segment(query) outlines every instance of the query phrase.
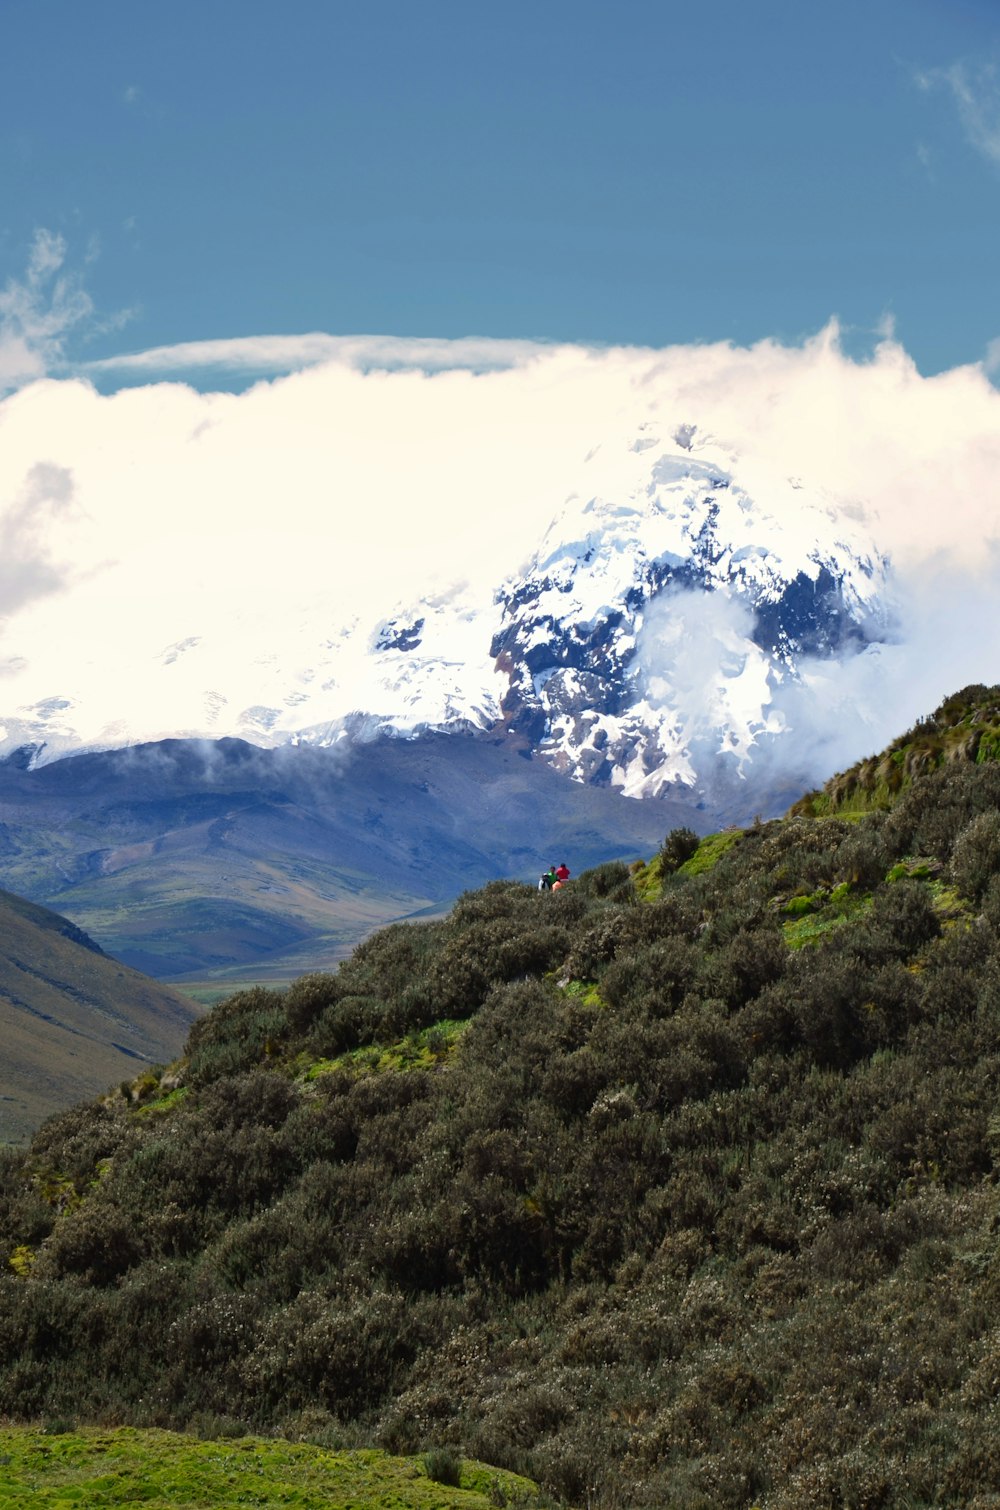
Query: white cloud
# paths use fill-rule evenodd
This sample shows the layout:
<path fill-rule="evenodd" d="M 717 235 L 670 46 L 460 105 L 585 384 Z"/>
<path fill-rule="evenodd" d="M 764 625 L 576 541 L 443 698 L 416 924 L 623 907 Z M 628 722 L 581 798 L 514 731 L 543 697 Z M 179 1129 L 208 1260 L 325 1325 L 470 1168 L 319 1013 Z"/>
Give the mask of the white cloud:
<path fill-rule="evenodd" d="M 7 519 L 11 574 L 19 559 L 39 590 L 20 601 L 9 590 L 0 654 L 5 667 L 0 723 L 18 706 L 61 695 L 94 707 L 97 728 L 121 716 L 167 648 L 200 637 L 198 654 L 177 656 L 185 676 L 203 675 L 213 644 L 240 645 L 240 687 L 216 689 L 247 704 L 265 702 L 282 666 L 308 662 L 303 639 L 321 621 L 334 633 L 463 580 L 480 597 L 523 562 L 568 497 L 613 476 L 644 423 L 666 446 L 677 433 L 689 435 L 693 455 L 713 437 L 735 455 L 741 484 L 756 497 L 796 510 L 792 477 L 851 525 L 860 516 L 897 565 L 904 611 L 901 643 L 835 674 L 817 667 L 815 696 L 783 707 L 786 719 L 824 749 L 864 738 L 858 697 L 905 722 L 966 681 L 998 679 L 990 605 L 1000 599 L 996 479 L 1000 472 L 1000 398 L 981 364 L 923 378 L 886 324 L 873 358 L 859 363 L 844 356 L 834 324 L 798 348 L 765 341 L 746 349 L 724 343 L 659 350 L 313 336 L 212 343 L 137 354 L 116 365 L 131 378 L 169 370 L 301 368 L 238 393 L 199 393 L 178 382 L 147 382 L 102 395 L 81 379 L 32 382 L 0 403 L 0 520 Z M 33 476 L 71 477 L 73 508 L 23 511 Z M 56 256 L 48 242 L 38 247 L 39 270 Z M 184 716 L 180 703 L 163 711 L 164 722 Z"/>
<path fill-rule="evenodd" d="M 201 372 L 241 376 L 274 376 L 329 362 L 344 363 L 358 370 L 413 370 L 427 373 L 460 369 L 479 372 L 510 369 L 546 349 L 538 342 L 482 338 L 447 339 L 433 338 L 401 338 L 377 335 L 335 336 L 319 332 L 290 336 L 267 336 L 197 341 L 164 346 L 93 361 L 80 370 L 85 374 L 100 375 L 189 376 Z"/>
<path fill-rule="evenodd" d="M 58 551 L 59 523 L 72 504 L 73 489 L 72 476 L 62 468 L 40 461 L 28 471 L 23 488 L 0 515 L 0 620 L 34 600 L 55 591 L 65 583 L 70 567 L 68 562 L 57 562 L 54 553 Z"/>

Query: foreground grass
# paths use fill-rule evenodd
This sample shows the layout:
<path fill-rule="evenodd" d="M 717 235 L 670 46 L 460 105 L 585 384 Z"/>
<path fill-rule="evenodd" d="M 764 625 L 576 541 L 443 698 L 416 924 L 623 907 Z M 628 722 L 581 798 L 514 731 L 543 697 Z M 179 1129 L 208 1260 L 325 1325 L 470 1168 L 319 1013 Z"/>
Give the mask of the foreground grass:
<path fill-rule="evenodd" d="M 140 1503 L 148 1510 L 210 1510 L 223 1506 L 294 1506 L 296 1510 L 483 1510 L 496 1506 L 539 1506 L 537 1489 L 529 1480 L 476 1463 L 462 1462 L 460 1488 L 431 1481 L 421 1458 L 398 1458 L 373 1450 L 337 1452 L 309 1445 L 251 1438 L 213 1442 L 164 1431 L 84 1429 L 59 1435 L 28 1428 L 0 1427 L 0 1503 L 14 1510 L 115 1507 Z"/>

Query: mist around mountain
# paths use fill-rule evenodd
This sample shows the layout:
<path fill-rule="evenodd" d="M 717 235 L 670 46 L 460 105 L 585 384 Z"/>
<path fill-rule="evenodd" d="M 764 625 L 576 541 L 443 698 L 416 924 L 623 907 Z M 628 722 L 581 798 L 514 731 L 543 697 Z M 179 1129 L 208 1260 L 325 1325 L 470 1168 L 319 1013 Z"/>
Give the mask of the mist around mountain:
<path fill-rule="evenodd" d="M 873 769 L 903 769 L 899 782 L 873 781 L 863 802 L 827 816 L 840 780 L 812 797 L 813 811 L 702 836 L 676 827 L 648 863 L 601 865 L 550 896 L 509 880 L 464 893 L 448 917 L 379 931 L 333 973 L 306 975 L 289 989 L 238 992 L 194 1026 L 184 1055 L 161 1076 L 55 1117 L 0 1167 L 0 1414 L 175 1427 L 216 1435 L 252 1430 L 408 1452 L 444 1447 L 528 1474 L 572 1506 L 619 1507 L 988 1506 L 997 1482 L 997 1106 L 1000 1093 L 1000 772 L 993 735 L 1000 688 L 967 688 L 899 743 L 927 758 L 877 757 Z"/>
<path fill-rule="evenodd" d="M 347 748 L 376 734 L 415 739 L 442 733 L 517 734 L 538 756 L 574 779 L 640 797 L 714 788 L 720 776 L 748 772 L 763 755 L 795 769 L 794 736 L 817 721 L 827 693 L 816 667 L 837 680 L 851 661 L 896 635 L 892 569 L 867 528 L 821 489 L 787 477 L 780 458 L 762 468 L 690 423 L 673 426 L 662 416 L 600 442 L 535 517 L 518 521 L 507 507 L 514 539 L 502 556 L 519 564 L 471 579 L 422 579 L 398 602 L 375 568 L 365 602 L 348 615 L 329 593 L 303 599 L 291 620 L 256 622 L 245 608 L 204 633 L 183 595 L 171 609 L 171 638 L 154 649 L 139 609 L 117 678 L 100 679 L 91 658 L 81 667 L 72 643 L 44 671 L 26 654 L 9 659 L 0 724 L 0 755 L 38 766 L 82 750 L 116 749 L 171 738 L 242 739 L 265 749 L 301 744 Z M 121 679 L 131 688 L 127 709 L 120 704 Z"/>
<path fill-rule="evenodd" d="M 35 746 L 35 759 L 172 738 L 241 738 L 261 745 L 351 738 L 354 724 L 397 731 L 548 722 L 544 755 L 589 780 L 622 782 L 637 792 L 719 762 L 754 770 L 788 752 L 801 789 L 889 740 L 951 687 L 993 674 L 981 626 L 994 605 L 997 394 L 982 366 L 924 378 L 888 331 L 864 361 L 847 357 L 835 323 L 794 349 L 768 340 L 743 351 L 726 342 L 658 351 L 386 340 L 334 344 L 322 365 L 227 396 L 165 382 L 105 395 L 79 382 L 40 384 L 7 403 L 3 483 L 11 586 L 5 602 L 0 750 Z"/>
<path fill-rule="evenodd" d="M 47 1116 L 124 1079 L 131 1082 L 141 1070 L 175 1059 L 199 1010 L 189 999 L 107 956 L 86 934 L 65 918 L 8 892 L 0 890 L 0 1035 L 3 1045 L 0 1073 L 0 1143 L 28 1138 Z"/>
<path fill-rule="evenodd" d="M 581 462 L 549 479 L 534 512 L 508 504 L 510 539 L 462 581 L 415 573 L 404 601 L 372 562 L 370 593 L 305 592 L 291 614 L 275 615 L 267 594 L 252 596 L 208 627 L 187 619 L 192 600 L 177 594 L 148 624 L 139 605 L 111 660 L 61 632 L 58 657 L 40 652 L 45 635 L 7 645 L 0 730 L 0 884 L 69 915 L 111 953 L 156 978 L 226 987 L 250 980 L 277 982 L 336 963 L 376 926 L 441 911 L 464 889 L 503 876 L 526 880 L 559 859 L 576 869 L 646 853 L 672 825 L 708 829 L 780 812 L 845 749 L 857 754 L 875 707 L 882 721 L 899 631 L 893 569 L 857 507 L 787 472 L 785 456 L 748 449 L 641 404 L 618 414 Z M 62 614 L 76 593 L 90 594 L 90 576 L 44 610 Z"/>

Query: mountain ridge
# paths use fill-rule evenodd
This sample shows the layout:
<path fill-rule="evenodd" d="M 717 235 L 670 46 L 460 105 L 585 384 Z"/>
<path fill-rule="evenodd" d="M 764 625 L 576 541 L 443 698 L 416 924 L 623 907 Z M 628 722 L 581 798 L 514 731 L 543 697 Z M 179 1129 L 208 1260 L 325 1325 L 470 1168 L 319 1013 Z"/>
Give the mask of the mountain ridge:
<path fill-rule="evenodd" d="M 575 870 L 611 857 L 635 858 L 660 842 L 664 823 L 685 821 L 708 827 L 739 805 L 699 810 L 693 801 L 645 805 L 563 780 L 515 738 L 495 742 L 483 736 L 435 735 L 421 741 L 375 740 L 347 751 L 307 747 L 267 751 L 241 741 L 170 741 L 118 752 L 86 753 L 31 769 L 0 763 L 0 819 L 5 835 L 0 875 L 10 888 L 69 914 L 115 956 L 159 978 L 286 980 L 309 969 L 333 966 L 370 930 L 398 918 L 450 905 L 461 889 L 507 873 L 530 879 L 565 857 Z"/>

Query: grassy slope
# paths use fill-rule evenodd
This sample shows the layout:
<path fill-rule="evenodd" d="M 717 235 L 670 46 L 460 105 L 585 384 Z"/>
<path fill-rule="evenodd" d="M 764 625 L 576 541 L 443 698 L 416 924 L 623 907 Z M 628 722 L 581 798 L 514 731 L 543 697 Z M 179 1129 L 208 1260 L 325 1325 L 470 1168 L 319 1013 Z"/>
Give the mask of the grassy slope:
<path fill-rule="evenodd" d="M 0 1142 L 24 1138 L 48 1115 L 123 1079 L 133 1079 L 140 1064 L 170 1061 L 177 1055 L 198 1012 L 193 1003 L 171 988 L 147 978 L 80 942 L 78 932 L 60 916 L 7 893 L 0 892 L 0 1031 L 4 1042 L 0 1075 Z"/>
<path fill-rule="evenodd" d="M 529 1507 L 538 1503 L 534 1485 L 526 1480 L 476 1463 L 462 1463 L 460 1484 L 452 1488 L 429 1479 L 423 1462 L 374 1451 L 335 1452 L 303 1444 L 249 1438 L 211 1442 L 160 1431 L 87 1431 L 46 1434 L 33 1429 L 0 1427 L 0 1502 L 14 1510 L 60 1510 L 71 1505 L 111 1507 L 141 1504 L 152 1510 L 206 1510 L 238 1504 L 262 1507 L 295 1505 L 300 1510 L 482 1510 L 505 1503 Z"/>
<path fill-rule="evenodd" d="M 821 790 L 804 795 L 790 809 L 794 815 L 853 817 L 872 811 L 887 810 L 915 780 L 950 763 L 984 763 L 1000 759 L 1000 686 L 988 687 L 976 683 L 944 700 L 938 708 L 878 754 L 868 757 L 830 779 Z"/>
<path fill-rule="evenodd" d="M 194 1032 L 183 1088 L 76 1113 L 48 1131 L 0 1189 L 0 1235 L 8 1246 L 6 1368 L 0 1368 L 0 1410 L 84 1410 L 99 1419 L 189 1421 L 215 1411 L 301 1435 L 306 1421 L 346 1422 L 397 1451 L 444 1440 L 534 1474 L 572 1500 L 604 1506 L 794 1510 L 811 1505 L 993 1507 L 999 1474 L 1000 1278 L 996 1165 L 1000 1143 L 1000 771 L 989 763 L 950 762 L 902 790 L 891 811 L 850 823 L 801 817 L 709 837 L 672 877 L 661 864 L 607 868 L 548 898 L 502 884 L 464 898 L 447 922 L 373 938 L 336 977 L 300 981 L 286 996 L 257 992 L 227 1002 Z"/>

